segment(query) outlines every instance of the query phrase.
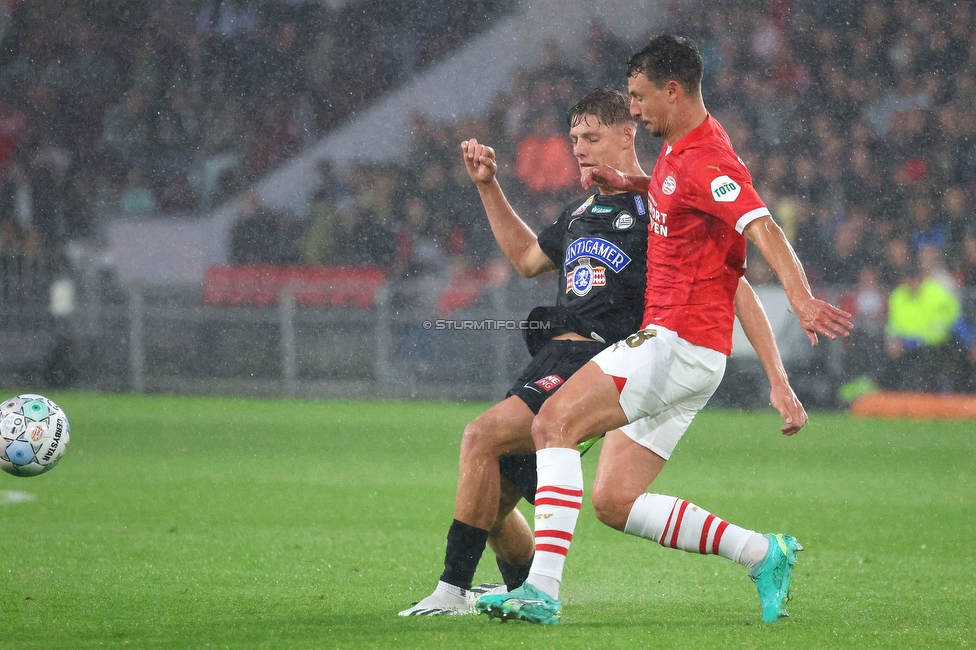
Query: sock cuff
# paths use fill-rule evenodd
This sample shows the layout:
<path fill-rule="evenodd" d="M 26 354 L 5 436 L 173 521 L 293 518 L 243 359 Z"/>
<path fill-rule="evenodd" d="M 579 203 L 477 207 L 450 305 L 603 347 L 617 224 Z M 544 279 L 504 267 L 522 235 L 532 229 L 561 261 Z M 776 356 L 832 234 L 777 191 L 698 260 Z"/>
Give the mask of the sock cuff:
<path fill-rule="evenodd" d="M 537 457 L 537 469 L 548 468 L 554 466 L 564 466 L 570 463 L 580 463 L 580 454 L 577 448 L 570 448 L 552 447 L 538 450 L 536 453 Z"/>
<path fill-rule="evenodd" d="M 479 562 L 486 547 L 489 531 L 475 527 L 455 519 L 450 526 L 447 537 L 447 547 L 445 553 L 445 568 L 440 580 L 445 583 L 465 589 L 470 589 Z"/>
<path fill-rule="evenodd" d="M 475 527 L 455 519 L 454 518 L 448 532 L 448 540 L 464 544 L 471 544 L 477 546 L 485 545 L 489 535 L 489 531 Z"/>
<path fill-rule="evenodd" d="M 549 485 L 572 486 L 582 488 L 583 484 L 583 477 L 580 452 L 576 449 L 562 448 L 545 448 L 537 451 L 538 486 Z"/>

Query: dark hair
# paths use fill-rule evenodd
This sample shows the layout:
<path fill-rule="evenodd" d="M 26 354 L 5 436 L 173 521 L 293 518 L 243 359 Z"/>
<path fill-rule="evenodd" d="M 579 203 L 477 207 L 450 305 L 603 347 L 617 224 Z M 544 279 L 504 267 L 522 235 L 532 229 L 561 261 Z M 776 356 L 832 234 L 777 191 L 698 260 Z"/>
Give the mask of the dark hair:
<path fill-rule="evenodd" d="M 642 73 L 659 88 L 672 79 L 679 82 L 687 92 L 696 95 L 700 94 L 704 66 L 701 54 L 696 44 L 687 38 L 665 34 L 654 37 L 642 48 L 632 55 L 627 62 L 629 78 Z"/>
<path fill-rule="evenodd" d="M 630 98 L 621 91 L 605 87 L 594 89 L 585 96 L 570 109 L 567 115 L 568 127 L 572 128 L 578 125 L 589 115 L 596 117 L 599 122 L 606 126 L 613 126 L 617 124 L 628 122 L 634 123 L 634 118 L 629 114 Z"/>

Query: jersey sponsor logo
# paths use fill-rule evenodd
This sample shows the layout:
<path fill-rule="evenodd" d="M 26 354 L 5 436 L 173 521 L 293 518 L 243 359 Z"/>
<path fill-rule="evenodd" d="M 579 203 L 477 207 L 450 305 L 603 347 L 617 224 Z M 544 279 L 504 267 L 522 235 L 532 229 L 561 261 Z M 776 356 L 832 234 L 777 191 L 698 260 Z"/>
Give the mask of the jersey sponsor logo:
<path fill-rule="evenodd" d="M 595 195 L 591 196 L 575 210 L 572 214 L 572 216 L 578 216 L 582 214 L 586 209 L 594 201 Z"/>
<path fill-rule="evenodd" d="M 613 227 L 617 230 L 625 230 L 630 228 L 634 225 L 635 221 L 634 217 L 625 211 L 618 214 L 613 223 Z"/>
<path fill-rule="evenodd" d="M 670 195 L 674 193 L 676 189 L 676 181 L 673 176 L 669 175 L 664 179 L 662 186 L 662 192 L 667 195 Z"/>
<path fill-rule="evenodd" d="M 668 214 L 657 209 L 656 204 L 651 207 L 649 231 L 661 236 L 666 237 L 668 236 L 668 226 L 667 224 Z"/>
<path fill-rule="evenodd" d="M 642 216 L 646 214 L 646 210 L 645 209 L 643 200 L 640 195 L 636 195 L 634 198 L 638 214 Z"/>
<path fill-rule="evenodd" d="M 593 287 L 606 285 L 606 278 L 605 267 L 597 266 L 592 266 L 588 257 L 584 257 L 579 260 L 578 265 L 567 273 L 566 293 L 572 292 L 579 297 L 588 294 Z"/>
<path fill-rule="evenodd" d="M 597 205 L 597 206 L 592 207 L 591 212 L 593 214 L 607 214 L 612 212 L 614 208 L 610 206 Z"/>
<path fill-rule="evenodd" d="M 711 190 L 713 197 L 716 202 L 732 202 L 736 200 L 741 190 L 740 186 L 727 175 L 722 175 L 711 181 Z"/>
<path fill-rule="evenodd" d="M 608 265 L 615 273 L 619 273 L 630 263 L 631 259 L 626 253 L 613 243 L 601 238 L 592 238 L 584 237 L 576 240 L 567 247 L 564 260 L 564 268 L 568 268 L 572 263 L 583 257 L 592 257 Z"/>
<path fill-rule="evenodd" d="M 547 392 L 551 392 L 552 391 L 564 382 L 563 378 L 554 374 L 552 374 L 534 382 L 533 383 Z"/>

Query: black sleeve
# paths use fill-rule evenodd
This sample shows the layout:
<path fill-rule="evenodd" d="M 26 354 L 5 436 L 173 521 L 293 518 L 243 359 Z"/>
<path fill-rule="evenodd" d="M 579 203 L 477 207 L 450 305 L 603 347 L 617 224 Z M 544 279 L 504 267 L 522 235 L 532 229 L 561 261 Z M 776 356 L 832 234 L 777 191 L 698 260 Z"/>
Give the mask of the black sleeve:
<path fill-rule="evenodd" d="M 562 264 L 564 254 L 565 228 L 563 224 L 563 219 L 561 216 L 555 223 L 549 226 L 539 234 L 538 239 L 539 246 L 549 259 L 558 267 Z"/>

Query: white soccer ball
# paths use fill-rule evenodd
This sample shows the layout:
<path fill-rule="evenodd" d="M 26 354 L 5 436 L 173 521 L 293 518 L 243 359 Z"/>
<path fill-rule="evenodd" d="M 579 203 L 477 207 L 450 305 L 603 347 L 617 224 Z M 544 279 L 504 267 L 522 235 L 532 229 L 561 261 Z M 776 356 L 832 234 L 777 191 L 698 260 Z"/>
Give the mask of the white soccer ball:
<path fill-rule="evenodd" d="M 40 395 L 25 394 L 6 400 L 0 407 L 0 469 L 16 476 L 34 476 L 48 471 L 54 467 L 64 454 L 70 438 L 70 429 L 66 415 L 54 402 Z"/>

